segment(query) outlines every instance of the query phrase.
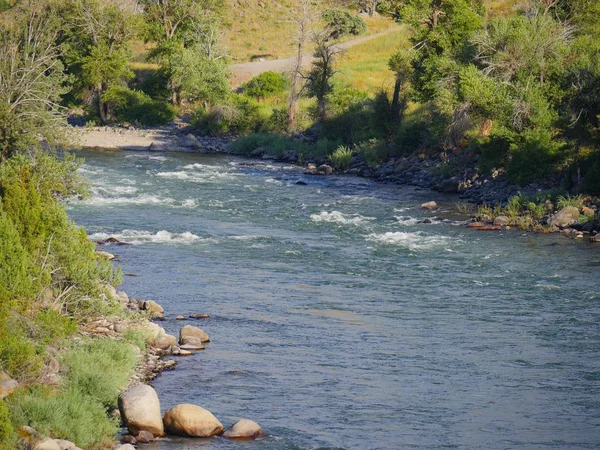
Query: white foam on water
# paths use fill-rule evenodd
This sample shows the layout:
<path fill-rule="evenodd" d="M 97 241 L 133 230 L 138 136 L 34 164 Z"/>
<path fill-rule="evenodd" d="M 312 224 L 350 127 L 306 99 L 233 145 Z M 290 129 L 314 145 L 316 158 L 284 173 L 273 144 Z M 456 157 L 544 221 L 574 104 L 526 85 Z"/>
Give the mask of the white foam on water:
<path fill-rule="evenodd" d="M 209 239 L 204 239 L 190 232 L 174 233 L 164 230 L 159 231 L 155 233 L 149 231 L 133 230 L 126 229 L 120 232 L 112 233 L 95 233 L 89 236 L 90 239 L 95 240 L 104 240 L 113 237 L 119 240 L 135 245 L 139 245 L 151 243 L 164 244 L 179 244 L 188 245 L 196 242 L 209 241 Z"/>
<path fill-rule="evenodd" d="M 116 194 L 134 194 L 137 192 L 137 188 L 130 186 L 111 186 L 101 185 L 103 186 L 98 186 L 95 190 L 101 193 L 109 195 Z"/>
<path fill-rule="evenodd" d="M 167 198 L 146 194 L 133 197 L 109 197 L 95 196 L 83 202 L 85 204 L 97 206 L 116 205 L 125 205 L 129 204 L 138 205 L 171 205 L 175 203 L 175 200 L 171 198 Z"/>
<path fill-rule="evenodd" d="M 188 200 L 183 201 L 181 205 L 184 208 L 193 209 L 197 207 L 198 205 L 198 201 L 194 199 L 186 199 Z"/>
<path fill-rule="evenodd" d="M 345 215 L 338 211 L 326 212 L 328 211 L 323 211 L 318 214 L 312 214 L 310 217 L 311 220 L 316 223 L 324 223 L 349 224 L 357 226 L 365 223 L 376 219 L 372 217 L 366 217 L 356 214 L 351 216 Z"/>
<path fill-rule="evenodd" d="M 421 232 L 385 232 L 387 233 L 375 234 L 371 234 L 367 236 L 367 240 L 390 246 L 404 247 L 412 251 L 425 250 L 435 248 L 446 247 L 454 242 L 448 237 L 437 235 L 428 235 Z"/>
<path fill-rule="evenodd" d="M 165 156 L 158 155 L 144 154 L 134 153 L 136 154 L 130 154 L 125 157 L 128 159 L 145 159 L 159 161 L 163 162 L 169 160 L 169 158 Z"/>
<path fill-rule="evenodd" d="M 162 178 L 202 183 L 207 181 L 222 180 L 229 180 L 233 179 L 238 175 L 228 172 L 211 171 L 197 172 L 191 171 L 177 171 L 159 172 L 155 175 Z"/>
<path fill-rule="evenodd" d="M 408 216 L 396 216 L 395 218 L 400 224 L 409 226 L 418 224 L 419 223 L 419 219 Z"/>
<path fill-rule="evenodd" d="M 254 235 L 241 235 L 239 236 L 228 236 L 227 239 L 241 241 L 247 241 L 261 239 L 265 238 L 264 236 Z"/>
<path fill-rule="evenodd" d="M 191 170 L 202 169 L 210 168 L 210 169 L 214 170 L 215 166 L 213 166 L 197 163 L 193 163 L 195 164 L 191 164 L 184 166 L 183 165 L 183 169 Z"/>

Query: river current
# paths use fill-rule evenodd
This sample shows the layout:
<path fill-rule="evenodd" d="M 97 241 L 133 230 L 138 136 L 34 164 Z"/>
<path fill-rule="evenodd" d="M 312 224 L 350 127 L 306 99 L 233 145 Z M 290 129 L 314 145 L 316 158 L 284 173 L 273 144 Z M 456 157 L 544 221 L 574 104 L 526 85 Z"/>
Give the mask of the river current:
<path fill-rule="evenodd" d="M 95 240 L 112 236 L 135 245 L 105 247 L 122 259 L 123 289 L 135 298 L 157 300 L 166 310 L 165 330 L 176 335 L 183 324 L 198 325 L 212 337 L 205 351 L 180 359 L 177 370 L 163 373 L 154 383 L 164 411 L 179 403 L 194 403 L 211 410 L 226 427 L 244 416 L 260 423 L 269 437 L 257 442 L 231 442 L 219 437 L 206 440 L 165 439 L 148 447 L 153 450 L 198 449 L 206 450 L 343 449 L 600 449 L 600 247 L 554 235 L 537 235 L 515 231 L 489 233 L 464 228 L 464 218 L 443 212 L 457 201 L 434 193 L 347 176 L 317 177 L 306 175 L 297 167 L 218 156 L 124 152 L 81 152 L 86 161 L 80 172 L 92 181 L 92 199 L 69 204 L 69 213 Z M 210 320 L 179 322 L 174 317 L 191 313 L 210 313 Z M 428 200 L 439 200 L 442 212 L 425 212 L 417 206 Z M 425 218 L 433 219 L 431 224 L 418 223 Z"/>

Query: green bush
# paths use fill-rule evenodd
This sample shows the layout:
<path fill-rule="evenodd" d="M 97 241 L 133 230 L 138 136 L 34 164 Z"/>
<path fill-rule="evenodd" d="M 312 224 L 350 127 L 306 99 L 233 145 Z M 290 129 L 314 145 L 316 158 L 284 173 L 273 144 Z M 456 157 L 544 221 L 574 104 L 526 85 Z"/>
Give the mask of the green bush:
<path fill-rule="evenodd" d="M 227 134 L 232 134 L 243 135 L 248 133 L 260 131 L 265 125 L 269 118 L 263 107 L 254 99 L 244 95 L 232 94 L 227 102 L 213 106 L 208 112 L 205 108 L 200 108 L 194 112 L 192 119 L 192 126 L 200 133 L 213 136 Z"/>
<path fill-rule="evenodd" d="M 250 97 L 260 99 L 282 93 L 289 87 L 289 81 L 283 74 L 270 71 L 266 71 L 255 77 L 243 86 L 243 93 Z"/>
<path fill-rule="evenodd" d="M 323 20 L 330 31 L 330 35 L 332 39 L 337 39 L 344 36 L 353 35 L 359 35 L 364 34 L 367 30 L 367 25 L 361 17 L 348 10 L 339 8 L 325 10 L 322 15 Z"/>
<path fill-rule="evenodd" d="M 15 448 L 16 434 L 11 421 L 7 404 L 3 401 L 0 401 L 0 449 L 6 449 Z"/>
<path fill-rule="evenodd" d="M 374 167 L 380 164 L 388 158 L 389 154 L 386 142 L 376 139 L 372 139 L 361 142 L 354 147 L 355 152 L 363 157 L 370 167 Z"/>
<path fill-rule="evenodd" d="M 106 92 L 102 96 L 103 101 L 108 104 L 116 119 L 120 122 L 127 122 L 139 125 L 148 126 L 156 126 L 163 125 L 173 120 L 176 115 L 176 111 L 173 106 L 163 101 L 154 100 L 148 95 L 143 92 L 123 87 L 117 87 L 113 86 Z"/>
<path fill-rule="evenodd" d="M 352 161 L 353 155 L 353 151 L 347 147 L 343 146 L 339 146 L 328 158 L 331 164 L 338 170 L 347 170 L 350 166 Z"/>
<path fill-rule="evenodd" d="M 111 443 L 118 430 L 118 421 L 106 414 L 116 406 L 119 392 L 125 387 L 128 380 L 133 373 L 137 358 L 130 344 L 109 339 L 90 339 L 70 349 L 62 359 L 64 385 L 58 392 L 46 387 L 36 386 L 18 391 L 7 399 L 13 423 L 30 425 L 43 435 L 70 440 L 80 447 L 103 448 Z"/>

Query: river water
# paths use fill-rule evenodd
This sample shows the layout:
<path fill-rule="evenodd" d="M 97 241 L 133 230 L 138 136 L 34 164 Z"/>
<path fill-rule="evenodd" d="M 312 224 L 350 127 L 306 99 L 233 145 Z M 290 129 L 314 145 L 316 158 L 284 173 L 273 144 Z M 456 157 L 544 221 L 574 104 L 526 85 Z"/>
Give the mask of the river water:
<path fill-rule="evenodd" d="M 205 351 L 180 361 L 177 370 L 165 373 L 154 382 L 164 410 L 179 403 L 194 403 L 209 409 L 227 426 L 243 416 L 261 423 L 269 437 L 257 442 L 230 442 L 221 438 L 202 440 L 166 439 L 149 447 L 153 450 L 196 449 L 210 450 L 337 449 L 600 449 L 600 247 L 554 235 L 540 236 L 513 231 L 489 233 L 466 229 L 460 216 L 422 211 L 417 206 L 440 195 L 412 188 L 377 184 L 370 180 L 340 176 L 321 178 L 305 175 L 296 167 L 217 156 L 112 152 L 86 153 L 82 173 L 92 181 L 93 198 L 69 206 L 70 215 L 96 239 L 113 236 L 135 245 L 105 248 L 119 256 L 125 277 L 121 288 L 137 299 L 153 298 L 166 308 L 165 328 L 174 335 L 184 323 L 202 327 L 213 339 Z M 210 313 L 210 320 L 176 322 L 176 314 Z M 417 221 L 437 215 L 444 218 L 425 225 Z M 453 206 L 455 199 L 442 200 L 442 205 Z"/>

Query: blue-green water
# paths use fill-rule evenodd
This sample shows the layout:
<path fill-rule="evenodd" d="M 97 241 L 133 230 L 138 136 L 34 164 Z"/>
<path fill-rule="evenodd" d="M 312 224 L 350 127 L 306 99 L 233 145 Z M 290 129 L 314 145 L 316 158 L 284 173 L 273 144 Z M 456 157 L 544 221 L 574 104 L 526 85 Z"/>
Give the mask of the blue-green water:
<path fill-rule="evenodd" d="M 196 403 L 212 411 L 227 426 L 243 416 L 261 423 L 269 438 L 256 442 L 230 442 L 221 438 L 205 440 L 165 440 L 150 447 L 155 450 L 190 449 L 298 449 L 331 448 L 358 449 L 590 449 L 600 447 L 600 247 L 555 236 L 536 236 L 519 232 L 486 233 L 463 228 L 460 217 L 446 216 L 446 220 L 422 225 L 418 220 L 436 215 L 417 208 L 424 201 L 441 198 L 437 194 L 350 177 L 317 178 L 304 175 L 298 168 L 214 156 L 110 152 L 85 154 L 83 173 L 93 181 L 93 199 L 69 205 L 70 215 L 96 238 L 113 236 L 136 245 L 105 248 L 119 256 L 126 276 L 122 288 L 134 297 L 155 299 L 166 309 L 165 328 L 174 335 L 184 323 L 175 321 L 176 314 L 209 313 L 211 319 L 195 322 L 213 338 L 206 351 L 181 361 L 177 370 L 165 373 L 154 382 L 164 410 L 178 403 Z"/>

